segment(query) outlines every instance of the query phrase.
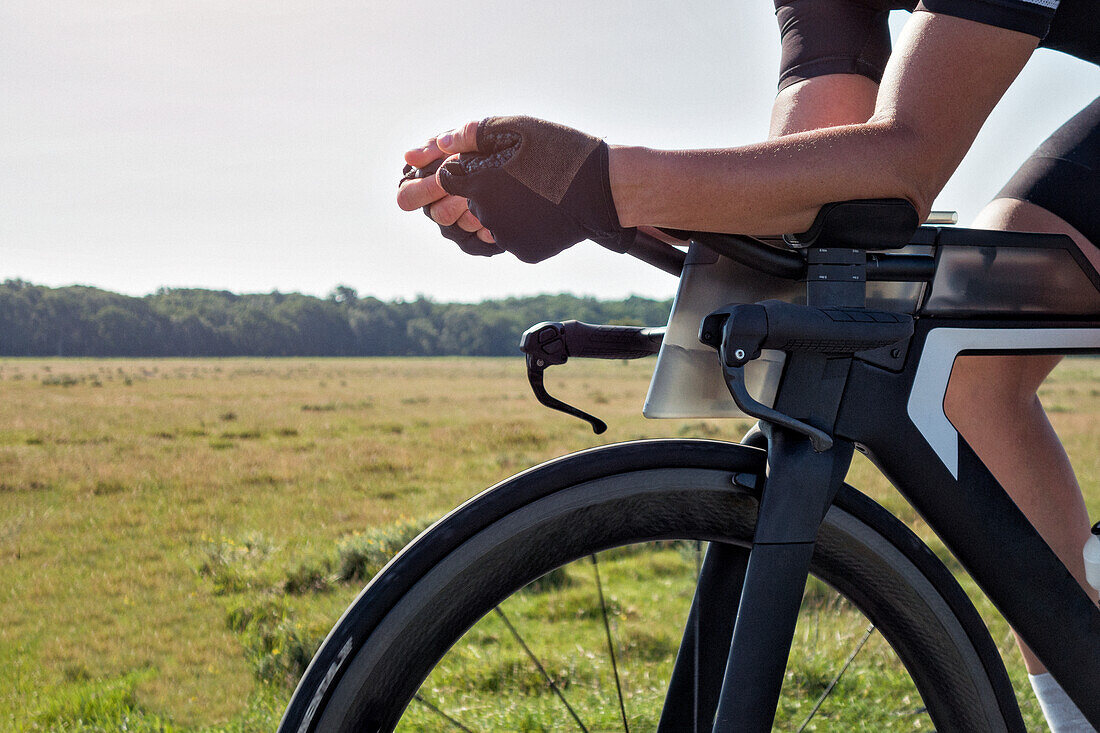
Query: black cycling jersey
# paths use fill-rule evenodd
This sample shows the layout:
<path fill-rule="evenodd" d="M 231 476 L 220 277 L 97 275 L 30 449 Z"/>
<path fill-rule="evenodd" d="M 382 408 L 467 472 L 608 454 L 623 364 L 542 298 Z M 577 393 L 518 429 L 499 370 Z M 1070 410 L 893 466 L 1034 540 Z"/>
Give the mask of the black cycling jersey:
<path fill-rule="evenodd" d="M 1061 51 L 1093 63 L 1100 63 L 1100 3 L 1095 0 L 935 0 L 924 0 L 919 4 L 913 0 L 774 0 L 780 26 L 783 49 L 780 80 L 780 89 L 802 80 L 826 74 L 839 73 L 860 74 L 879 82 L 890 53 L 890 42 L 887 18 L 890 11 L 922 9 L 968 19 L 1033 35 L 1041 39 L 1039 46 Z"/>
<path fill-rule="evenodd" d="M 1100 63 L 1100 5 L 1094 0 L 996 0 L 922 0 L 921 6 L 930 11 L 964 18 L 1033 35 L 1040 38 L 1040 47 L 1058 50 L 1094 63 Z"/>
<path fill-rule="evenodd" d="M 1050 24 L 1059 6 L 1059 0 L 922 0 L 917 7 L 934 12 L 963 18 L 1032 35 L 1041 39 L 1047 36 Z"/>

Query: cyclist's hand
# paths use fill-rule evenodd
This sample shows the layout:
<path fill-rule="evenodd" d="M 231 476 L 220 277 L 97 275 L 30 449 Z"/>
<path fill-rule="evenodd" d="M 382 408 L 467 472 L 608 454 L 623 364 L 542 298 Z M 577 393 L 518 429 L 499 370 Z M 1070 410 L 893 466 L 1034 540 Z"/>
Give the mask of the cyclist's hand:
<path fill-rule="evenodd" d="M 470 214 L 490 231 L 498 246 L 527 262 L 539 262 L 586 238 L 619 252 L 626 251 L 633 242 L 635 229 L 621 228 L 610 191 L 607 143 L 573 129 L 530 117 L 489 117 L 479 123 L 470 123 L 406 156 L 412 165 L 442 153 L 462 153 L 446 159 L 433 180 L 406 184 L 399 195 L 399 204 L 407 210 L 428 204 L 434 210 L 444 207 L 447 194 L 468 200 Z"/>
<path fill-rule="evenodd" d="M 444 197 L 422 207 L 422 211 L 437 223 L 443 236 L 455 242 L 465 252 L 472 255 L 491 256 L 505 251 L 494 243 L 491 233 L 468 211 L 466 199 L 445 194 Z M 423 188 L 425 184 L 433 184 L 438 188 L 435 178 L 435 174 L 443 159 L 437 159 L 420 169 L 406 164 L 400 184 L 401 189 L 411 186 L 417 186 Z M 399 200 L 403 197 L 399 190 Z"/>
<path fill-rule="evenodd" d="M 432 138 L 422 146 L 406 152 L 405 159 L 407 164 L 399 186 L 398 203 L 404 210 L 413 210 L 418 207 L 438 224 L 444 237 L 457 243 L 462 250 L 468 254 L 487 256 L 502 253 L 503 249 L 495 245 L 492 235 L 469 211 L 467 199 L 448 194 L 441 188 L 434 174 L 447 155 L 465 150 L 460 130 L 458 134 L 448 132 L 447 142 L 450 147 L 446 150 L 441 149 L 437 138 Z M 472 141 L 477 122 L 470 124 Z"/>

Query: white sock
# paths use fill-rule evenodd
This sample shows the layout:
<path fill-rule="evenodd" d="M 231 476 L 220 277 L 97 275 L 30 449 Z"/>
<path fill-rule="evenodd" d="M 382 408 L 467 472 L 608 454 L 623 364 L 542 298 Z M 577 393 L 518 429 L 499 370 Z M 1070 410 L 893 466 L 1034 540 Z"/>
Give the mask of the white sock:
<path fill-rule="evenodd" d="M 1089 723 L 1063 689 L 1049 673 L 1028 676 L 1043 713 L 1052 733 L 1097 733 Z"/>

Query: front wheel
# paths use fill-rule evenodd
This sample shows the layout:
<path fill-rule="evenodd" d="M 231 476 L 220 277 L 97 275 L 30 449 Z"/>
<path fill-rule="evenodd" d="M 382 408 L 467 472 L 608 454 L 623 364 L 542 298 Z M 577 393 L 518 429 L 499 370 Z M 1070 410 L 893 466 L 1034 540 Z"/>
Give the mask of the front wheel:
<path fill-rule="evenodd" d="M 691 648 L 698 634 L 684 631 L 704 544 L 710 542 L 733 578 L 746 560 L 758 502 L 746 485 L 764 470 L 764 452 L 723 442 L 639 441 L 586 451 L 529 470 L 479 495 L 437 523 L 397 556 L 362 592 L 330 634 L 296 690 L 280 731 L 500 730 L 710 730 L 699 706 L 721 681 L 706 673 L 696 674 L 687 697 L 695 714 L 661 713 L 677 649 L 688 658 L 706 656 L 708 649 Z M 913 534 L 872 501 L 845 486 L 821 527 L 776 724 L 779 729 L 858 730 L 1023 731 L 1023 725 L 1003 665 L 976 611 L 945 568 Z M 736 612 L 735 588 L 727 612 Z"/>

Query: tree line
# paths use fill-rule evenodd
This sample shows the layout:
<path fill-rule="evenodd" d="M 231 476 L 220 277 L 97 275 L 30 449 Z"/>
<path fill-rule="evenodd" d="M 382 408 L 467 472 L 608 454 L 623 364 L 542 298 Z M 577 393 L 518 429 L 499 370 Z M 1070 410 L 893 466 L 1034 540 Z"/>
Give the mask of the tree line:
<path fill-rule="evenodd" d="M 475 304 L 440 303 L 421 297 L 411 301 L 385 302 L 373 297 L 361 297 L 352 287 L 338 286 L 325 299 L 296 293 L 238 294 L 226 291 L 163 288 L 145 297 L 133 297 L 85 286 L 52 288 L 11 279 L 0 284 L 0 356 L 345 356 L 516 355 L 520 333 L 538 321 L 574 318 L 592 323 L 664 325 L 672 302 L 633 297 L 612 302 L 564 294 L 490 300 Z"/>

